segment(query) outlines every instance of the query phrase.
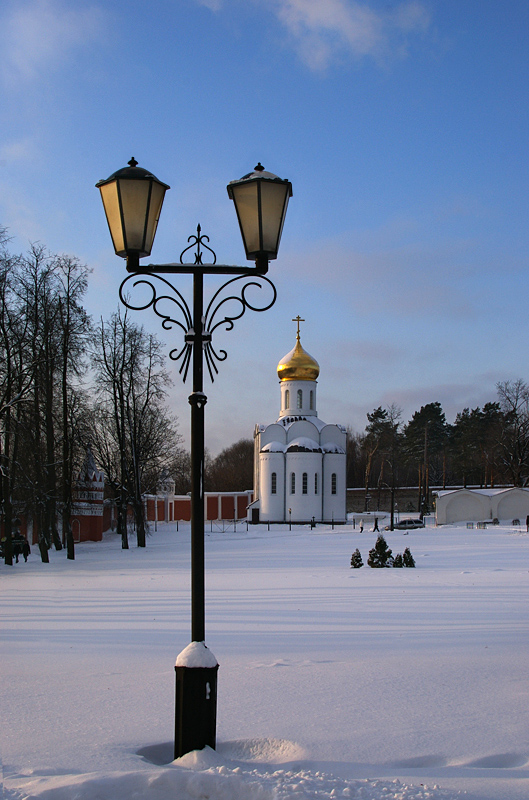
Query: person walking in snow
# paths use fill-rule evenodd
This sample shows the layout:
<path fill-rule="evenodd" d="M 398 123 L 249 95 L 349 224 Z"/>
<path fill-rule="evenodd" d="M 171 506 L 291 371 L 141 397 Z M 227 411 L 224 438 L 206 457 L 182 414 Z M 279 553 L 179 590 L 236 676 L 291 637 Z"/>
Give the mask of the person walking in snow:
<path fill-rule="evenodd" d="M 31 552 L 29 543 L 26 537 L 24 537 L 23 540 L 21 547 L 22 547 L 22 554 L 24 558 L 24 561 L 27 562 L 28 556 Z"/>
<path fill-rule="evenodd" d="M 374 521 L 374 525 L 373 532 L 377 531 L 378 532 L 379 532 L 378 521 L 378 517 L 375 517 Z"/>
<path fill-rule="evenodd" d="M 361 534 L 363 531 L 364 523 L 362 518 L 360 521 L 359 530 Z"/>

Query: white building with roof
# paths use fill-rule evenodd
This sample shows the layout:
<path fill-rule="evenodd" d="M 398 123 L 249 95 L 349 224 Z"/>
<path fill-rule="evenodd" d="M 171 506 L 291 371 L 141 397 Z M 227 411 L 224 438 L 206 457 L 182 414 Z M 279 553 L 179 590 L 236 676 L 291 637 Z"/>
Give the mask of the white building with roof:
<path fill-rule="evenodd" d="M 529 489 L 510 487 L 511 488 L 466 489 L 444 490 L 436 492 L 436 524 L 446 524 L 463 521 L 484 521 L 496 519 L 506 521 L 518 519 L 524 522 L 529 512 Z"/>
<path fill-rule="evenodd" d="M 342 425 L 324 423 L 317 415 L 317 380 L 320 370 L 317 361 L 304 350 L 300 342 L 299 322 L 304 321 L 297 317 L 298 327 L 296 345 L 279 363 L 277 369 L 280 388 L 280 410 L 278 420 L 268 425 L 256 425 L 254 433 L 254 499 L 249 508 L 249 519 L 253 522 L 308 522 L 312 520 L 343 523 L 346 519 L 346 429 Z"/>

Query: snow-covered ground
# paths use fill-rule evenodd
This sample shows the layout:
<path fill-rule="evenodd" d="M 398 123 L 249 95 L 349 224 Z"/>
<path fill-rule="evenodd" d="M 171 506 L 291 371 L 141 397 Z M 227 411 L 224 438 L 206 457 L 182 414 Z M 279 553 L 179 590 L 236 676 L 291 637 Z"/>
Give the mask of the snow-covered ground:
<path fill-rule="evenodd" d="M 50 552 L 51 564 L 43 565 L 35 547 L 27 564 L 0 568 L 1 703 L 4 798 L 51 800 L 278 800 L 312 798 L 362 798 L 366 800 L 438 800 L 462 796 L 482 800 L 527 800 L 529 796 L 529 538 L 524 529 L 508 525 L 480 530 L 458 526 L 386 534 L 394 554 L 410 546 L 417 569 L 350 570 L 350 555 L 358 546 L 365 561 L 377 534 L 344 528 L 245 528 L 207 533 L 207 643 L 219 661 L 218 746 L 171 762 L 174 721 L 174 658 L 189 643 L 189 527 L 160 524 L 144 549 L 121 550 L 117 537 L 109 533 L 103 543 L 77 545 L 75 562 L 68 562 L 64 553 Z"/>

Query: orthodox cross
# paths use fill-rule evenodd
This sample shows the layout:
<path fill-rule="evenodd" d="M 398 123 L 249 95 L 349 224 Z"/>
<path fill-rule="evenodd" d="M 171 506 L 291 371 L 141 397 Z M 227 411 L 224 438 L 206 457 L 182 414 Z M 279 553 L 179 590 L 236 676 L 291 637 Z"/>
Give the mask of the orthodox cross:
<path fill-rule="evenodd" d="M 299 342 L 300 338 L 300 322 L 304 322 L 306 320 L 302 319 L 299 315 L 297 317 L 292 319 L 292 321 L 297 322 L 297 339 Z"/>

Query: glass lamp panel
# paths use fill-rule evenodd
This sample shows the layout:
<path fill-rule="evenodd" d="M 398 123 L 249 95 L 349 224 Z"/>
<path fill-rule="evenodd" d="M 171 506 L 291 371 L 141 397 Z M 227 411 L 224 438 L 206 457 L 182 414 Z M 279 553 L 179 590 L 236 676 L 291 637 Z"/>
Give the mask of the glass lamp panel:
<path fill-rule="evenodd" d="M 125 258 L 126 254 L 119 200 L 117 188 L 117 181 L 113 181 L 99 187 L 103 204 L 113 243 L 116 254 Z"/>
<path fill-rule="evenodd" d="M 260 252 L 259 219 L 258 186 L 257 182 L 250 182 L 245 184 L 240 184 L 233 187 L 232 191 L 247 257 L 250 259 L 253 254 Z"/>
<path fill-rule="evenodd" d="M 261 181 L 261 188 L 262 237 L 262 245 L 261 249 L 268 254 L 269 258 L 276 258 L 279 245 L 288 202 L 289 190 L 288 184 L 280 183 L 275 183 L 268 181 Z"/>
<path fill-rule="evenodd" d="M 144 251 L 144 240 L 149 201 L 150 187 L 150 180 L 135 180 L 119 179 L 124 231 L 125 247 L 127 251 L 138 251 L 140 255 L 148 255 Z"/>
<path fill-rule="evenodd" d="M 152 189 L 146 229 L 145 233 L 144 252 L 146 256 L 150 255 L 157 227 L 166 190 L 165 186 L 156 181 L 152 181 Z"/>

